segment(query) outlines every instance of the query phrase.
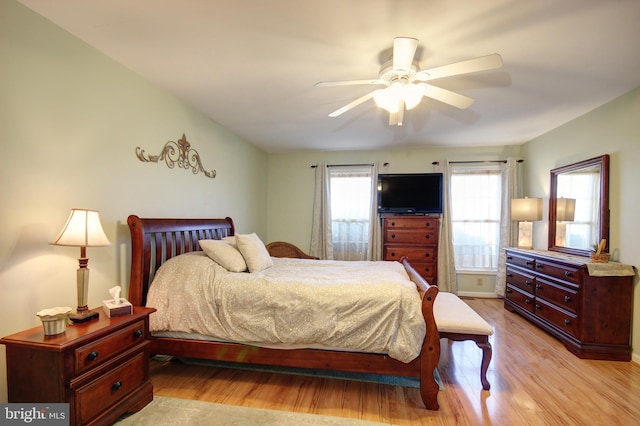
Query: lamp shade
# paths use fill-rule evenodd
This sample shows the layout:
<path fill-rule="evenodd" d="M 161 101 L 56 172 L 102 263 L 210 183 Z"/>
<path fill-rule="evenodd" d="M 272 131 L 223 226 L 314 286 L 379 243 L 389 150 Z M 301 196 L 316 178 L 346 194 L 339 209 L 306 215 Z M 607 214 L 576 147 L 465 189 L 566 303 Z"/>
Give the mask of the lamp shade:
<path fill-rule="evenodd" d="M 542 219 L 542 198 L 523 198 L 521 199 L 511 199 L 511 220 L 516 221 L 537 221 Z"/>
<path fill-rule="evenodd" d="M 69 217 L 65 225 L 60 233 L 52 243 L 53 245 L 86 247 L 95 246 L 104 246 L 111 245 L 105 234 L 101 225 L 98 211 L 82 209 L 72 209 Z"/>
<path fill-rule="evenodd" d="M 567 222 L 574 221 L 575 213 L 575 209 L 576 199 L 560 198 L 556 200 L 556 221 L 562 221 Z"/>

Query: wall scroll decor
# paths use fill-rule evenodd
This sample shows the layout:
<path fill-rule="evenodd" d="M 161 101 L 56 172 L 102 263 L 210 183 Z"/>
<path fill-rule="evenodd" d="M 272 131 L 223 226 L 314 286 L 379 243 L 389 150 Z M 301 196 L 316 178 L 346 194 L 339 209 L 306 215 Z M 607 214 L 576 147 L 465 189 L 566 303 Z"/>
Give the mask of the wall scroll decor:
<path fill-rule="evenodd" d="M 184 133 L 182 138 L 177 141 L 168 141 L 159 155 L 147 155 L 145 151 L 139 147 L 136 147 L 136 154 L 140 161 L 147 162 L 158 162 L 164 160 L 169 168 L 173 168 L 177 165 L 181 169 L 191 169 L 194 175 L 202 171 L 208 178 L 216 178 L 216 170 L 208 171 L 204 170 L 199 153 L 194 149 L 192 149 L 190 144 L 187 140 Z"/>

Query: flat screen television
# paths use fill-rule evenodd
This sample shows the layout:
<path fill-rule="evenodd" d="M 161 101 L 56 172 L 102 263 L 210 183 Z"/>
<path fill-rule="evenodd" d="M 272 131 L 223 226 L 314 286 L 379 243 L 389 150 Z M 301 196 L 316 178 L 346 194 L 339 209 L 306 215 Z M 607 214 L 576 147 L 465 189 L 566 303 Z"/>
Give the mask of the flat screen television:
<path fill-rule="evenodd" d="M 443 199 L 442 195 L 443 185 L 443 177 L 442 173 L 421 173 L 419 174 L 380 174 L 378 177 L 378 200 L 377 198 L 378 213 L 409 214 L 429 214 L 442 213 L 443 209 Z"/>

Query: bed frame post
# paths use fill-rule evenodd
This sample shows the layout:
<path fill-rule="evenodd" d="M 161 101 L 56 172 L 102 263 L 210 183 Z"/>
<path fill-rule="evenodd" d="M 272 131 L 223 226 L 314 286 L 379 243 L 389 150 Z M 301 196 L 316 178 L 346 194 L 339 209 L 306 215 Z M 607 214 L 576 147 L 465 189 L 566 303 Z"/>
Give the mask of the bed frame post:
<path fill-rule="evenodd" d="M 425 338 L 421 349 L 420 360 L 420 392 L 422 400 L 426 408 L 430 410 L 438 410 L 439 408 L 437 397 L 439 390 L 439 386 L 435 379 L 434 374 L 440 359 L 440 338 L 433 312 L 434 302 L 439 291 L 438 287 L 429 285 L 410 265 L 407 258 L 403 257 L 401 261 L 405 268 L 411 280 L 416 284 L 418 291 L 422 297 L 422 312 L 426 325 Z"/>

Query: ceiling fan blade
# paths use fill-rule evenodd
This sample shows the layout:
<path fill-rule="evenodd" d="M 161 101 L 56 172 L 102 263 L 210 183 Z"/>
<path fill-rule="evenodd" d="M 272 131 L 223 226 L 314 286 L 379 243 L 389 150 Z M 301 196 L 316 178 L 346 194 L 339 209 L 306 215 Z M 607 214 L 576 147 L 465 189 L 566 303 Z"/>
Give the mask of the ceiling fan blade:
<path fill-rule="evenodd" d="M 472 98 L 435 86 L 423 83 L 420 84 L 425 88 L 424 96 L 434 99 L 447 104 L 451 105 L 460 109 L 464 109 L 470 106 L 474 101 Z"/>
<path fill-rule="evenodd" d="M 501 67 L 503 63 L 502 58 L 498 53 L 458 62 L 434 68 L 421 71 L 416 74 L 415 80 L 425 81 L 458 75 L 471 73 L 495 69 Z"/>
<path fill-rule="evenodd" d="M 381 80 L 377 79 L 371 79 L 367 80 L 355 80 L 333 81 L 318 82 L 313 86 L 318 87 L 343 86 L 356 85 L 365 85 L 369 84 L 370 85 L 385 84 L 385 82 Z"/>
<path fill-rule="evenodd" d="M 361 104 L 374 97 L 374 95 L 382 89 L 377 89 L 355 100 L 348 104 L 329 114 L 329 117 L 336 117 L 353 108 Z"/>
<path fill-rule="evenodd" d="M 392 52 L 393 66 L 394 71 L 401 70 L 407 73 L 411 72 L 411 68 L 418 43 L 418 39 L 407 37 L 397 37 L 394 39 L 393 54 Z"/>

